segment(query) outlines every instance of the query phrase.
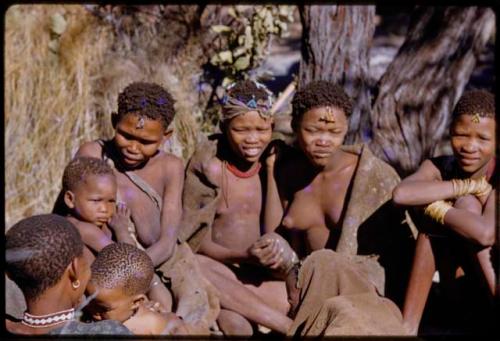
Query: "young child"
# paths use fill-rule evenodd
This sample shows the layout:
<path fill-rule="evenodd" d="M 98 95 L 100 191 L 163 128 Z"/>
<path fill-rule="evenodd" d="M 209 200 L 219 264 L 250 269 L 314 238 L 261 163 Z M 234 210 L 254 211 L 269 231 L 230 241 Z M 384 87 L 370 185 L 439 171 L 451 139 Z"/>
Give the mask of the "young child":
<path fill-rule="evenodd" d="M 116 178 L 112 168 L 102 159 L 80 156 L 70 161 L 64 170 L 62 183 L 64 200 L 66 207 L 67 219 L 76 226 L 85 244 L 84 253 L 90 264 L 94 261 L 95 255 L 108 245 L 116 241 L 124 242 L 135 245 L 135 241 L 131 236 L 127 228 L 130 212 L 124 203 L 116 204 L 116 195 L 117 189 Z M 160 281 L 156 275 L 152 282 L 148 294 L 150 298 L 161 303 L 169 309 L 171 302 L 170 292 L 163 286 L 154 284 Z"/>
<path fill-rule="evenodd" d="M 177 244 L 177 232 L 182 212 L 181 196 L 184 177 L 184 169 L 182 160 L 173 155 L 164 152 L 158 149 L 171 135 L 173 130 L 168 128 L 175 115 L 174 101 L 169 92 L 159 85 L 151 83 L 136 82 L 127 86 L 118 96 L 118 112 L 112 114 L 111 120 L 115 133 L 113 138 L 107 141 L 99 140 L 83 144 L 75 155 L 101 158 L 112 165 L 116 177 L 118 202 L 123 202 L 130 211 L 129 230 L 136 242 L 136 246 L 144 249 L 151 259 L 161 279 L 170 284 L 176 298 L 177 313 L 188 323 L 197 324 L 208 333 L 208 329 L 218 313 L 218 303 L 213 289 L 200 274 L 193 255 L 186 243 Z M 171 310 L 169 306 L 161 302 L 167 310 Z"/>
<path fill-rule="evenodd" d="M 266 210 L 273 211 L 275 224 L 267 224 L 272 231 L 277 226 L 302 233 L 302 241 L 305 245 L 304 254 L 326 248 L 350 257 L 377 288 L 378 292 L 402 306 L 406 281 L 411 263 L 414 241 L 410 227 L 402 223 L 405 218 L 404 210 L 395 208 L 391 203 L 392 191 L 400 179 L 391 166 L 374 156 L 366 145 L 361 144 L 349 146 L 342 146 L 348 127 L 348 119 L 352 109 L 351 100 L 341 87 L 328 81 L 315 81 L 301 87 L 296 93 L 292 101 L 292 127 L 296 135 L 295 150 L 278 151 L 274 174 L 281 204 L 270 206 L 275 202 L 269 201 Z"/>
<path fill-rule="evenodd" d="M 271 93 L 262 84 L 249 80 L 234 83 L 228 87 L 222 101 L 222 115 L 220 126 L 222 133 L 211 136 L 209 140 L 198 147 L 189 162 L 183 194 L 184 216 L 182 228 L 194 237 L 189 239 L 190 245 L 201 254 L 199 258 L 206 277 L 213 283 L 220 293 L 222 311 L 218 321 L 225 334 L 251 334 L 253 328 L 240 319 L 235 328 L 226 326 L 225 317 L 235 317 L 235 312 L 254 322 L 258 323 L 279 332 L 285 333 L 291 322 L 285 315 L 288 309 L 286 298 L 286 289 L 283 281 L 278 281 L 263 269 L 265 257 L 261 255 L 268 246 L 264 240 L 258 248 L 254 244 L 261 238 L 265 187 L 266 166 L 262 167 L 265 151 L 271 141 L 273 120 L 271 111 L 272 101 Z"/>
<path fill-rule="evenodd" d="M 76 228 L 65 218 L 54 214 L 48 214 L 29 217 L 18 222 L 6 233 L 5 240 L 6 272 L 22 291 L 27 303 L 27 308 L 24 313 L 21 321 L 6 320 L 6 329 L 11 333 L 32 335 L 41 334 L 131 334 L 124 326 L 114 321 L 109 321 L 98 323 L 81 323 L 76 320 L 78 316 L 78 309 L 83 297 L 84 290 L 90 277 L 90 266 L 83 254 L 84 244 Z"/>
<path fill-rule="evenodd" d="M 488 182 L 494 183 L 496 178 L 495 161 L 496 140 L 495 135 L 495 100 L 492 94 L 482 89 L 464 93 L 453 111 L 450 129 L 452 156 L 443 156 L 425 160 L 416 172 L 402 181 L 395 189 L 393 199 L 396 204 L 410 206 L 425 206 L 425 213 L 438 222 L 431 227 L 420 231 L 404 306 L 403 315 L 408 328 L 413 334 L 417 333 L 432 282 L 434 271 L 439 270 L 441 284 L 446 288 L 443 292 L 452 294 L 457 282 L 455 278 L 460 277 L 465 270 L 466 278 L 474 277 L 476 282 L 488 283 L 490 295 L 496 294 L 494 269 L 491 257 L 491 247 L 495 241 L 495 194 Z M 479 301 L 477 294 L 481 291 L 477 287 L 461 297 L 476 297 L 470 300 Z M 479 316 L 479 310 L 475 311 L 473 316 Z"/>
<path fill-rule="evenodd" d="M 176 335 L 189 334 L 187 327 L 182 320 L 172 313 L 162 314 L 152 310 L 147 305 L 148 300 L 145 294 L 148 290 L 154 271 L 153 263 L 147 254 L 133 245 L 122 243 L 115 243 L 107 246 L 100 251 L 91 267 L 92 274 L 87 287 L 87 292 L 93 299 L 85 309 L 91 315 L 94 320 L 115 320 L 122 323 L 136 335 L 167 335 L 172 334 Z"/>
<path fill-rule="evenodd" d="M 67 219 L 75 225 L 80 233 L 85 245 L 86 256 L 91 264 L 96 254 L 103 248 L 113 242 L 113 231 L 116 235 L 116 241 L 131 241 L 126 226 L 129 213 L 127 207 L 121 206 L 116 211 L 116 193 L 117 189 L 116 178 L 111 167 L 101 159 L 90 157 L 76 157 L 68 163 L 64 171 L 62 181 L 64 200 L 66 207 Z M 120 220 L 122 224 L 117 224 Z"/>

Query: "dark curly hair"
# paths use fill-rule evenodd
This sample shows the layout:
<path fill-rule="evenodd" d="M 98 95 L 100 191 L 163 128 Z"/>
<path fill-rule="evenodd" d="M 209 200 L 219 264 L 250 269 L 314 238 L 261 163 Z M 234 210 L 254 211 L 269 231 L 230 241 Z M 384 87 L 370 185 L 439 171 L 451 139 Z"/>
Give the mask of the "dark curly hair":
<path fill-rule="evenodd" d="M 110 175 L 114 177 L 114 174 L 112 169 L 104 160 L 92 157 L 87 157 L 83 156 L 81 157 L 77 157 L 71 160 L 66 167 L 64 171 L 62 181 L 63 191 L 73 190 L 89 176 L 92 175 Z"/>
<path fill-rule="evenodd" d="M 91 266 L 92 273 L 90 281 L 97 286 L 102 288 L 111 289 L 119 288 L 127 295 L 131 296 L 133 295 L 146 293 L 149 289 L 154 272 L 154 265 L 147 253 L 130 244 L 122 243 L 114 243 L 107 246 L 100 251 Z"/>
<path fill-rule="evenodd" d="M 452 116 L 452 121 L 454 121 L 458 116 L 463 115 L 472 115 L 477 114 L 482 117 L 487 117 L 495 119 L 495 99 L 494 95 L 490 92 L 485 90 L 472 90 L 465 92 L 457 103 L 454 109 Z"/>
<path fill-rule="evenodd" d="M 233 87 L 227 90 L 228 94 L 232 97 L 236 98 L 240 101 L 245 103 L 251 100 L 253 95 L 256 101 L 260 99 L 267 100 L 268 98 L 268 94 L 263 88 L 259 88 L 256 83 L 251 80 L 245 80 L 241 81 L 237 81 Z"/>
<path fill-rule="evenodd" d="M 132 113 L 144 116 L 154 120 L 159 120 L 166 130 L 175 117 L 174 100 L 170 93 L 160 85 L 153 83 L 135 82 L 128 85 L 118 96 L 118 121 L 122 119 L 126 114 Z"/>
<path fill-rule="evenodd" d="M 84 244 L 77 229 L 64 217 L 53 214 L 46 214 L 25 218 L 14 225 L 6 234 L 6 270 L 11 278 L 19 287 L 27 300 L 35 300 L 46 290 L 54 286 L 61 278 L 66 269 L 72 260 L 83 255 Z"/>
<path fill-rule="evenodd" d="M 305 113 L 311 109 L 324 106 L 329 106 L 336 107 L 344 111 L 347 118 L 352 114 L 352 103 L 350 98 L 339 85 L 325 80 L 320 80 L 318 81 L 314 81 L 306 85 L 297 91 L 294 96 L 292 102 L 292 128 L 296 130 L 304 113 Z"/>

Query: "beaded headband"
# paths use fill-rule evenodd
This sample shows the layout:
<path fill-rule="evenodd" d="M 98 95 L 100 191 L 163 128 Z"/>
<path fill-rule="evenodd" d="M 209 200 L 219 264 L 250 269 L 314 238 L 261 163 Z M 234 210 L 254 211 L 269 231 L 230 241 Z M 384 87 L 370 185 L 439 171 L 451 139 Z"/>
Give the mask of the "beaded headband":
<path fill-rule="evenodd" d="M 267 118 L 272 116 L 271 107 L 272 109 L 273 95 L 263 84 L 255 81 L 251 81 L 256 85 L 258 89 L 263 89 L 267 94 L 267 98 L 256 100 L 253 94 L 251 99 L 245 102 L 240 98 L 229 95 L 229 91 L 237 84 L 233 83 L 226 88 L 226 92 L 221 101 L 222 109 L 222 121 L 229 120 L 239 115 L 245 114 L 246 112 L 253 111 L 257 111 L 262 118 Z"/>

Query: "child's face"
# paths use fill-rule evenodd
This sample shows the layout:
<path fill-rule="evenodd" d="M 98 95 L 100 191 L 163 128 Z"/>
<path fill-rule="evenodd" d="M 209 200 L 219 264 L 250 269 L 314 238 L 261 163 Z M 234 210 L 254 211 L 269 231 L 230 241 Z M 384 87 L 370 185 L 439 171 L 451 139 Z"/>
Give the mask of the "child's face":
<path fill-rule="evenodd" d="M 338 147 L 342 144 L 348 128 L 348 124 L 346 116 L 343 110 L 335 107 L 318 107 L 309 110 L 303 114 L 297 130 L 297 139 L 299 146 L 313 165 L 317 167 L 325 167 L 330 157 Z"/>
<path fill-rule="evenodd" d="M 87 313 L 91 315 L 92 319 L 97 321 L 104 320 L 115 320 L 123 323 L 125 321 L 129 319 L 133 314 L 136 307 L 134 303 L 135 297 L 131 296 L 125 294 L 122 288 L 109 289 L 96 286 L 91 280 L 87 286 L 87 294 L 91 296 L 98 292 L 95 297 L 88 305 L 85 309 Z"/>
<path fill-rule="evenodd" d="M 74 213 L 78 219 L 94 224 L 100 228 L 109 221 L 115 212 L 117 187 L 116 178 L 112 175 L 90 175 L 69 194 L 65 193 L 68 197 L 66 202 L 68 206 Z"/>
<path fill-rule="evenodd" d="M 257 111 L 251 111 L 241 115 L 239 115 L 230 120 L 226 129 L 226 135 L 230 146 L 233 152 L 239 157 L 251 163 L 258 161 L 263 152 L 271 140 L 272 136 L 272 118 L 262 118 Z"/>
<path fill-rule="evenodd" d="M 114 139 L 116 146 L 120 153 L 122 163 L 128 168 L 134 169 L 144 163 L 157 153 L 159 148 L 168 134 L 159 120 L 155 120 L 132 113 L 124 115 L 116 124 L 115 129 L 115 135 Z"/>
<path fill-rule="evenodd" d="M 453 122 L 450 130 L 451 140 L 451 145 L 455 156 L 462 170 L 469 174 L 473 174 L 479 171 L 485 171 L 489 162 L 495 154 L 496 141 L 495 132 L 495 119 L 488 117 L 479 117 L 479 121 L 477 121 L 477 116 L 467 115 L 460 115 Z"/>

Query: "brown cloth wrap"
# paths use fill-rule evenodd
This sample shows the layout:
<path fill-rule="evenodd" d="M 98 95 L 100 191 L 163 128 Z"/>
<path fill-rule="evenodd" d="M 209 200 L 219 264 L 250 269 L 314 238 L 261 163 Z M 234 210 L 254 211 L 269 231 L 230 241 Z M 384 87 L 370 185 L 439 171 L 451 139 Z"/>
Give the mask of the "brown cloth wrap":
<path fill-rule="evenodd" d="M 396 305 L 390 300 L 378 295 L 374 287 L 361 273 L 357 265 L 342 255 L 330 250 L 317 250 L 307 257 L 300 268 L 298 276 L 298 284 L 300 288 L 299 304 L 296 316 L 286 336 L 306 336 L 311 337 L 341 335 L 408 335 L 402 324 L 402 316 Z"/>
<path fill-rule="evenodd" d="M 183 192 L 183 215 L 182 222 L 180 226 L 179 239 L 188 243 L 194 252 L 197 251 L 205 235 L 211 228 L 215 215 L 217 207 L 217 203 L 221 195 L 221 191 L 219 187 L 207 179 L 204 174 L 206 174 L 205 169 L 209 162 L 217 153 L 217 149 L 218 139 L 214 138 L 215 139 L 202 141 L 196 148 L 194 153 L 190 159 L 187 166 Z"/>
<path fill-rule="evenodd" d="M 172 291 L 176 304 L 176 314 L 182 317 L 185 322 L 195 328 L 190 328 L 190 332 L 194 334 L 210 334 L 209 329 L 214 323 L 220 311 L 220 307 L 217 289 L 204 278 L 202 274 L 195 256 L 187 243 L 180 241 L 179 237 L 171 258 L 159 266 L 155 269 L 164 283 L 170 281 Z M 152 187 L 135 173 L 131 171 L 123 173 L 134 184 L 148 196 L 158 210 L 159 216 L 162 206 L 162 198 Z M 130 218 L 129 225 L 129 230 L 132 234 L 139 248 L 144 249 L 135 236 L 135 225 Z M 104 157 L 107 162 L 114 168 L 112 160 L 108 157 Z M 103 156 L 105 153 L 105 148 L 103 144 Z"/>
<path fill-rule="evenodd" d="M 400 181 L 399 176 L 391 166 L 373 155 L 369 148 L 363 144 L 341 146 L 342 150 L 359 156 L 359 160 L 348 192 L 346 196 L 345 213 L 341 226 L 341 232 L 335 251 L 346 256 L 358 264 L 360 269 L 365 275 L 376 287 L 379 293 L 388 297 L 401 306 L 413 255 L 416 231 L 409 215 L 405 210 L 395 207 L 392 202 L 392 192 L 394 188 Z"/>

